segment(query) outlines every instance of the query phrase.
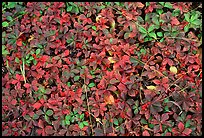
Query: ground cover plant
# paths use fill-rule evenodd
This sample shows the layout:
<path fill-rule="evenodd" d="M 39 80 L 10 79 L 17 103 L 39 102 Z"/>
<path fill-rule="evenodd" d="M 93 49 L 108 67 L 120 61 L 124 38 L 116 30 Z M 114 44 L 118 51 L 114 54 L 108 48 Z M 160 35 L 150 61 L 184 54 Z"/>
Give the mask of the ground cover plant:
<path fill-rule="evenodd" d="M 193 2 L 2 2 L 2 136 L 9 136 L 89 136 L 202 136 L 202 53 L 202 3 Z"/>

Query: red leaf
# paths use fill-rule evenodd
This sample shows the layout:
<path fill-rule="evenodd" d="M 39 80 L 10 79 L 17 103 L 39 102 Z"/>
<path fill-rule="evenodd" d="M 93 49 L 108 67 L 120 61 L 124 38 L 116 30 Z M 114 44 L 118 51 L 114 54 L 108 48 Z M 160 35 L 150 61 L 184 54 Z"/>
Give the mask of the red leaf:
<path fill-rule="evenodd" d="M 181 122 L 179 122 L 178 126 L 179 130 L 183 131 L 184 129 L 184 124 Z"/>
<path fill-rule="evenodd" d="M 65 57 L 69 55 L 69 50 L 65 50 L 63 54 L 63 57 Z"/>
<path fill-rule="evenodd" d="M 150 136 L 149 132 L 146 130 L 144 132 L 143 130 L 142 136 Z"/>
<path fill-rule="evenodd" d="M 171 21 L 171 24 L 174 25 L 179 25 L 180 23 L 176 17 L 173 17 Z"/>
<path fill-rule="evenodd" d="M 162 77 L 162 83 L 164 84 L 168 83 L 168 77 L 164 77 L 163 79 Z"/>
<path fill-rule="evenodd" d="M 19 80 L 21 79 L 21 75 L 17 74 L 16 75 L 16 79 Z"/>
<path fill-rule="evenodd" d="M 120 81 L 114 78 L 113 77 L 110 81 L 110 84 L 115 84 L 119 82 Z"/>
<path fill-rule="evenodd" d="M 169 119 L 169 115 L 166 113 L 164 114 L 162 114 L 161 119 L 163 121 L 165 121 Z"/>
<path fill-rule="evenodd" d="M 37 110 L 43 105 L 41 103 L 37 102 L 32 106 Z"/>
<path fill-rule="evenodd" d="M 17 46 L 22 46 L 22 40 L 20 39 L 19 38 L 16 42 Z"/>
<path fill-rule="evenodd" d="M 121 83 L 117 86 L 119 90 L 123 92 L 123 91 L 126 92 L 127 92 L 127 89 L 125 85 Z"/>
<path fill-rule="evenodd" d="M 41 119 L 38 121 L 38 125 L 40 128 L 44 128 L 44 124 L 42 120 Z"/>
<path fill-rule="evenodd" d="M 153 82 L 157 85 L 161 83 L 160 80 L 156 79 L 154 79 Z"/>
<path fill-rule="evenodd" d="M 60 121 L 58 120 L 54 121 L 52 121 L 55 131 L 56 129 L 57 131 L 60 125 Z"/>
<path fill-rule="evenodd" d="M 48 134 L 53 134 L 54 132 L 53 127 L 51 126 L 46 126 L 45 128 L 45 132 Z"/>
<path fill-rule="evenodd" d="M 136 36 L 136 33 L 135 32 L 131 32 L 130 34 L 129 32 L 129 37 L 132 38 Z"/>
<path fill-rule="evenodd" d="M 19 81 L 15 80 L 12 80 L 11 83 L 13 84 L 15 84 Z"/>
<path fill-rule="evenodd" d="M 16 105 L 17 101 L 16 99 L 12 99 L 11 103 L 12 105 Z"/>
<path fill-rule="evenodd" d="M 113 92 L 117 90 L 118 89 L 114 86 L 110 86 L 107 90 L 113 91 Z"/>
<path fill-rule="evenodd" d="M 25 83 L 24 86 L 24 87 L 28 89 L 31 85 L 29 83 Z"/>
<path fill-rule="evenodd" d="M 129 90 L 128 93 L 129 96 L 134 97 L 136 96 L 137 92 L 138 91 L 133 90 Z"/>
<path fill-rule="evenodd" d="M 185 128 L 185 131 L 184 129 L 183 134 L 185 134 L 185 135 L 189 136 L 192 131 L 190 128 Z"/>

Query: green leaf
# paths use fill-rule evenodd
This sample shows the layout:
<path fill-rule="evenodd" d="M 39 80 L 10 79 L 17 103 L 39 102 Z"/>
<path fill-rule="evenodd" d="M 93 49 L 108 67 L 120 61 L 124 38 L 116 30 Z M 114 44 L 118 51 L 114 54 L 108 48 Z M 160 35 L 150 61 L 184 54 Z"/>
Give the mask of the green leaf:
<path fill-rule="evenodd" d="M 131 57 L 130 58 L 131 64 L 132 62 L 135 67 L 138 63 L 138 62 L 135 58 Z"/>
<path fill-rule="evenodd" d="M 150 2 L 147 2 L 145 3 L 146 5 L 147 8 L 150 4 Z"/>
<path fill-rule="evenodd" d="M 148 28 L 148 31 L 149 33 L 153 31 L 155 28 L 155 27 L 156 26 L 152 25 Z"/>
<path fill-rule="evenodd" d="M 83 118 L 84 120 L 84 114 L 81 114 L 79 118 L 82 120 Z"/>
<path fill-rule="evenodd" d="M 71 82 L 67 82 L 68 87 L 71 87 Z"/>
<path fill-rule="evenodd" d="M 31 61 L 35 58 L 32 56 L 30 56 L 29 59 Z"/>
<path fill-rule="evenodd" d="M 163 37 L 163 33 L 161 32 L 157 32 L 157 36 L 159 37 Z"/>
<path fill-rule="evenodd" d="M 74 81 L 78 81 L 80 77 L 81 76 L 75 76 L 74 79 Z"/>
<path fill-rule="evenodd" d="M 186 121 L 188 122 L 185 123 L 185 128 L 189 128 L 191 125 L 191 120 L 190 119 Z"/>
<path fill-rule="evenodd" d="M 149 126 L 149 128 L 154 128 L 154 125 L 152 124 L 148 124 Z"/>
<path fill-rule="evenodd" d="M 153 27 L 157 29 L 161 26 L 160 25 L 158 17 L 154 17 L 152 20 L 152 22 L 156 25 Z M 158 26 L 158 27 L 157 28 L 157 26 Z"/>
<path fill-rule="evenodd" d="M 34 58 L 33 63 L 35 66 L 37 63 L 37 62 Z"/>
<path fill-rule="evenodd" d="M 159 2 L 160 5 L 164 6 L 164 2 Z"/>
<path fill-rule="evenodd" d="M 6 50 L 3 51 L 2 49 L 2 55 L 6 56 L 7 55 L 10 53 Z"/>
<path fill-rule="evenodd" d="M 123 118 L 119 117 L 118 120 L 120 124 L 123 122 Z"/>
<path fill-rule="evenodd" d="M 112 122 L 116 125 L 119 125 L 119 123 L 117 119 L 115 117 L 113 121 L 115 122 Z"/>
<path fill-rule="evenodd" d="M 137 114 L 138 114 L 139 111 L 137 107 L 134 111 L 135 116 Z"/>
<path fill-rule="evenodd" d="M 10 16 L 8 16 L 5 18 L 9 21 L 12 21 L 14 19 Z"/>
<path fill-rule="evenodd" d="M 145 22 L 149 22 L 150 20 L 150 13 L 147 13 L 145 16 Z"/>
<path fill-rule="evenodd" d="M 6 55 L 10 53 L 6 50 L 6 49 L 5 45 L 2 45 L 2 55 Z"/>
<path fill-rule="evenodd" d="M 72 12 L 73 13 L 78 14 L 79 12 L 79 11 L 78 7 L 74 6 L 73 5 Z"/>
<path fill-rule="evenodd" d="M 79 124 L 79 128 L 82 129 L 84 126 L 83 122 L 80 122 Z"/>
<path fill-rule="evenodd" d="M 89 123 L 87 121 L 83 121 L 84 126 L 89 126 Z"/>
<path fill-rule="evenodd" d="M 41 49 L 43 48 L 42 44 L 37 44 L 37 47 Z"/>
<path fill-rule="evenodd" d="M 197 19 L 196 18 L 193 22 L 192 20 L 192 24 L 197 25 L 201 25 L 202 24 L 201 20 Z"/>
<path fill-rule="evenodd" d="M 157 39 L 157 37 L 155 33 L 154 32 L 150 32 L 152 33 L 149 33 L 149 36 L 155 39 Z"/>
<path fill-rule="evenodd" d="M 124 39 L 125 39 L 129 38 L 129 34 L 131 34 L 126 32 L 124 35 Z"/>
<path fill-rule="evenodd" d="M 165 106 L 164 109 L 165 112 L 169 112 L 169 107 L 167 106 Z"/>
<path fill-rule="evenodd" d="M 33 117 L 34 121 L 35 120 L 39 118 L 39 115 L 38 114 L 34 114 Z"/>
<path fill-rule="evenodd" d="M 192 52 L 194 55 L 198 53 L 196 52 L 198 51 L 194 50 Z"/>
<path fill-rule="evenodd" d="M 76 115 L 78 113 L 77 110 L 74 110 L 74 115 Z"/>
<path fill-rule="evenodd" d="M 67 10 L 66 8 L 67 12 L 73 11 L 72 10 L 72 6 L 67 6 Z"/>
<path fill-rule="evenodd" d="M 65 118 L 66 122 L 67 121 L 71 119 L 71 116 L 70 115 L 66 115 Z"/>
<path fill-rule="evenodd" d="M 97 30 L 96 26 L 92 26 L 92 29 L 96 31 Z"/>
<path fill-rule="evenodd" d="M 170 127 L 168 127 L 168 131 L 171 132 L 172 132 L 172 128 Z"/>
<path fill-rule="evenodd" d="M 188 13 L 184 14 L 185 19 L 187 22 L 191 22 L 190 21 L 189 17 L 190 19 L 190 15 L 191 14 Z"/>
<path fill-rule="evenodd" d="M 8 2 L 8 6 L 9 10 L 10 8 L 14 8 L 16 6 L 16 2 Z"/>
<path fill-rule="evenodd" d="M 161 9 L 156 9 L 156 11 L 160 16 L 163 12 L 163 10 Z"/>
<path fill-rule="evenodd" d="M 140 32 L 146 34 L 147 32 L 145 28 L 141 26 L 138 27 L 140 28 L 138 28 Z"/>
<path fill-rule="evenodd" d="M 167 98 L 166 98 L 164 99 L 164 103 L 166 103 L 170 100 Z"/>
<path fill-rule="evenodd" d="M 148 42 L 149 40 L 149 38 L 147 36 L 144 40 L 144 42 Z"/>
<path fill-rule="evenodd" d="M 192 22 L 197 19 L 198 19 L 198 17 L 199 15 L 195 13 L 195 14 L 192 15 L 190 19 L 191 23 Z"/>
<path fill-rule="evenodd" d="M 53 111 L 50 109 L 46 111 L 46 115 L 51 116 L 53 115 Z"/>
<path fill-rule="evenodd" d="M 41 50 L 39 49 L 36 50 L 36 55 L 39 55 Z"/>
<path fill-rule="evenodd" d="M 113 38 L 110 38 L 110 42 L 112 45 L 113 39 Z"/>
<path fill-rule="evenodd" d="M 16 57 L 15 60 L 16 63 L 20 63 L 20 61 L 18 57 Z"/>
<path fill-rule="evenodd" d="M 3 23 L 2 21 L 2 26 L 5 27 L 6 27 L 10 24 L 8 22 L 4 21 Z"/>
<path fill-rule="evenodd" d="M 165 7 L 171 9 L 173 8 L 171 3 L 170 2 L 166 2 L 164 6 Z"/>
<path fill-rule="evenodd" d="M 140 122 L 143 124 L 147 124 L 147 122 L 143 117 Z"/>
<path fill-rule="evenodd" d="M 140 53 L 144 54 L 145 55 L 146 54 L 146 50 L 142 48 L 140 51 Z"/>
<path fill-rule="evenodd" d="M 89 84 L 88 87 L 91 88 L 95 86 L 95 82 L 94 84 L 93 82 Z"/>
<path fill-rule="evenodd" d="M 65 120 L 65 124 L 68 125 L 70 125 L 70 121 L 69 120 Z"/>
<path fill-rule="evenodd" d="M 62 120 L 61 123 L 62 126 L 65 126 L 66 124 L 65 120 Z"/>
<path fill-rule="evenodd" d="M 164 40 L 164 38 L 161 38 L 160 42 L 163 42 Z"/>
<path fill-rule="evenodd" d="M 175 9 L 172 14 L 172 16 L 176 16 L 175 17 L 180 15 L 180 10 L 179 9 Z"/>
<path fill-rule="evenodd" d="M 50 121 L 48 116 L 46 114 L 44 117 L 46 122 L 48 122 L 49 124 Z"/>
<path fill-rule="evenodd" d="M 184 32 L 188 32 L 189 28 L 189 24 L 187 24 L 184 28 Z"/>

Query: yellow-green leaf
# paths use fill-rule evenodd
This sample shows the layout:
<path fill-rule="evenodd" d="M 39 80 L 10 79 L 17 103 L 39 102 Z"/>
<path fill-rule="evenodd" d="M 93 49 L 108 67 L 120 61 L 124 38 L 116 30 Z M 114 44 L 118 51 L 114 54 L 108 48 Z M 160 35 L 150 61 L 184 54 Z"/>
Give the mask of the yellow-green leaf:
<path fill-rule="evenodd" d="M 112 58 L 114 57 L 108 57 L 108 59 L 110 62 L 111 63 L 115 63 L 116 61 Z"/>
<path fill-rule="evenodd" d="M 156 86 L 150 85 L 151 86 L 147 86 L 146 85 L 147 89 L 152 90 L 156 90 Z"/>
<path fill-rule="evenodd" d="M 171 72 L 175 74 L 177 74 L 177 68 L 175 66 L 171 66 L 170 69 Z"/>

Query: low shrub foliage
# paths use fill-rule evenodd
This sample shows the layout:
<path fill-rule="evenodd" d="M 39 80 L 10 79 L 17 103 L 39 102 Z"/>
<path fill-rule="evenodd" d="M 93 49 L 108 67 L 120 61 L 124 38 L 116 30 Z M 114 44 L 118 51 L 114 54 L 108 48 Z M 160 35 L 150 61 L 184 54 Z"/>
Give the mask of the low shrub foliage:
<path fill-rule="evenodd" d="M 83 135 L 90 136 L 194 136 L 202 135 L 202 64 L 199 52 L 202 42 L 202 3 L 193 2 L 2 2 L 2 9 L 2 132 L 2 136 L 79 136 Z"/>

